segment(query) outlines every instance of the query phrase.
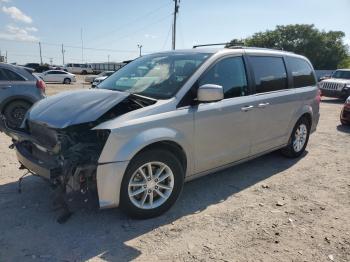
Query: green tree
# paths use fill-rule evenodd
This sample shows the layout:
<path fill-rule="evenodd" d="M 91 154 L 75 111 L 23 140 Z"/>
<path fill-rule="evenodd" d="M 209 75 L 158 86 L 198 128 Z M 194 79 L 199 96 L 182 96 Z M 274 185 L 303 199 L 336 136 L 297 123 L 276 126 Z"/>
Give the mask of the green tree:
<path fill-rule="evenodd" d="M 321 31 L 315 28 L 314 25 L 300 24 L 294 24 L 296 25 L 277 26 L 275 30 L 268 30 L 264 32 L 260 32 L 256 33 L 252 36 L 245 39 L 233 39 L 227 46 L 237 45 L 237 43 L 242 43 L 246 46 L 251 46 L 276 49 L 288 51 L 303 55 L 309 58 L 316 69 L 336 69 L 348 56 L 348 47 L 344 44 L 343 39 L 345 35 L 343 31 Z"/>

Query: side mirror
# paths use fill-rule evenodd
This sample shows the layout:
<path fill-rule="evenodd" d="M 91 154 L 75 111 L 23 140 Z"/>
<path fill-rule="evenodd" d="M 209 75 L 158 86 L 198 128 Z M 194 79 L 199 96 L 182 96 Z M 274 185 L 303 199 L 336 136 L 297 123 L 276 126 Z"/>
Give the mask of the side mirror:
<path fill-rule="evenodd" d="M 199 102 L 213 102 L 222 100 L 224 97 L 223 87 L 219 85 L 211 84 L 206 84 L 199 87 L 197 93 L 197 98 Z"/>

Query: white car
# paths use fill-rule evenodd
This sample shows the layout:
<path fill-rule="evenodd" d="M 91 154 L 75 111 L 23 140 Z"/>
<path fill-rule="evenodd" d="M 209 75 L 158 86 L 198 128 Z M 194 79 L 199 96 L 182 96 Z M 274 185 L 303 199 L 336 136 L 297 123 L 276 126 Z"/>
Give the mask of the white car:
<path fill-rule="evenodd" d="M 96 88 L 98 84 L 99 84 L 107 78 L 109 76 L 101 76 L 103 77 L 98 77 L 95 79 L 94 80 L 91 86 L 91 88 Z"/>
<path fill-rule="evenodd" d="M 64 66 L 64 70 L 71 73 L 78 74 L 86 75 L 87 74 L 91 74 L 93 73 L 93 69 L 91 65 L 85 64 L 73 64 L 69 63 L 71 64 L 67 64 Z"/>
<path fill-rule="evenodd" d="M 107 76 L 107 77 L 113 74 L 115 72 L 113 71 L 104 71 L 99 74 L 97 75 L 90 75 L 86 76 L 84 80 L 86 80 L 84 81 L 92 84 L 96 78 L 101 77 Z"/>
<path fill-rule="evenodd" d="M 65 71 L 61 70 L 49 70 L 37 75 L 45 81 L 43 82 L 49 82 L 58 83 L 69 84 L 72 82 L 76 82 L 76 80 L 75 75 Z"/>

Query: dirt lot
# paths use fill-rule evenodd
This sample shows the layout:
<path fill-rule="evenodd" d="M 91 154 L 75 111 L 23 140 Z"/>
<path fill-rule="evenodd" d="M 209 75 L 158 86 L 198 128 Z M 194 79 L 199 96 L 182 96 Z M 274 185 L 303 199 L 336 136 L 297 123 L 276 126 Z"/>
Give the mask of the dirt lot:
<path fill-rule="evenodd" d="M 321 118 L 317 132 L 312 135 L 307 151 L 302 158 L 295 160 L 285 159 L 276 152 L 249 162 L 186 184 L 179 200 L 173 208 L 163 216 L 149 220 L 131 220 L 117 209 L 101 211 L 94 209 L 92 203 L 75 205 L 72 219 L 62 225 L 55 222 L 58 213 L 52 210 L 52 194 L 46 183 L 37 177 L 29 176 L 23 180 L 23 194 L 17 194 L 17 180 L 25 172 L 19 170 L 14 151 L 9 149 L 10 140 L 0 133 L 0 261 L 125 261 L 135 259 L 141 261 L 278 261 L 350 261 L 350 128 L 339 126 L 339 114 L 342 105 L 338 100 L 326 99 L 321 104 Z M 49 85 L 47 94 L 52 94 L 68 88 L 61 85 Z M 83 85 L 79 83 L 68 87 L 74 89 Z"/>

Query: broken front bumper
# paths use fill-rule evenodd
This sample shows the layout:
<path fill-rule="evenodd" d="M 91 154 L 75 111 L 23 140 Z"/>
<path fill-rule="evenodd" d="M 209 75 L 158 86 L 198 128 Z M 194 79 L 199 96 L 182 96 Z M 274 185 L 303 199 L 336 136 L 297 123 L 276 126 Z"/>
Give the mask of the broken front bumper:
<path fill-rule="evenodd" d="M 46 147 L 28 133 L 8 128 L 6 124 L 0 116 L 0 130 L 12 138 L 18 160 L 24 168 L 41 177 L 50 181 L 54 181 L 62 177 L 67 170 L 65 165 L 56 158 L 43 157 L 48 154 L 42 151 L 40 156 L 40 150 Z M 96 171 L 96 181 L 99 204 L 100 208 L 110 208 L 119 206 L 120 190 L 123 176 L 130 161 L 117 161 L 119 162 L 103 163 L 97 163 L 86 166 L 80 166 L 76 168 L 74 173 L 83 171 L 87 172 Z M 33 150 L 36 150 L 36 154 L 33 154 Z M 40 157 L 35 157 L 39 153 Z"/>
<path fill-rule="evenodd" d="M 49 180 L 55 179 L 61 175 L 63 170 L 62 169 L 58 164 L 53 164 L 45 163 L 41 160 L 35 157 L 24 147 L 22 143 L 19 143 L 15 144 L 17 159 L 22 165 L 33 173 L 42 177 Z"/>

